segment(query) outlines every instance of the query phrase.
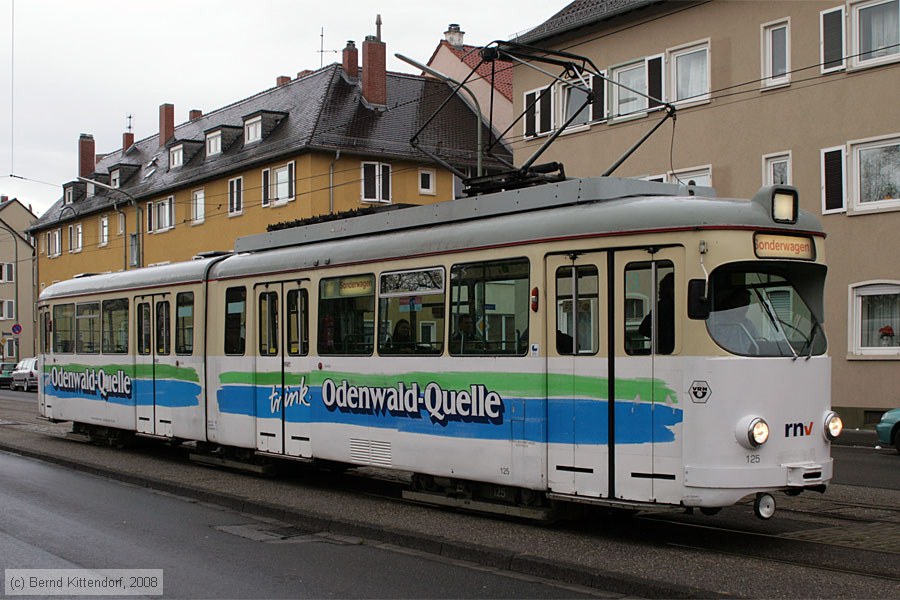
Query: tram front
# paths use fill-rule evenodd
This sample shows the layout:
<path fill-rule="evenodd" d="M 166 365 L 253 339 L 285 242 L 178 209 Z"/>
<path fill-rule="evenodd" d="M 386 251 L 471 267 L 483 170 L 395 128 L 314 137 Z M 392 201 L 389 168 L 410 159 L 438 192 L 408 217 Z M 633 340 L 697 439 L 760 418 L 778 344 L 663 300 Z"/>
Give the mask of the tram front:
<path fill-rule="evenodd" d="M 703 255 L 715 255 L 710 246 L 720 247 L 728 259 L 719 261 L 706 280 L 694 280 L 689 288 L 689 316 L 695 320 L 703 351 L 690 380 L 685 425 L 684 504 L 711 512 L 755 494 L 754 510 L 760 518 L 770 518 L 775 512 L 775 491 L 794 495 L 806 490 L 824 491 L 832 476 L 831 442 L 842 432 L 841 419 L 830 408 L 830 358 L 826 355 L 827 343 L 822 325 L 825 272 L 821 249 L 823 237 L 797 227 L 796 191 L 792 191 L 794 214 L 786 213 L 782 230 L 731 230 L 704 242 Z M 773 204 L 778 190 L 767 190 L 760 203 L 771 197 Z M 742 258 L 740 248 L 752 248 Z M 705 320 L 705 333 L 699 325 Z"/>

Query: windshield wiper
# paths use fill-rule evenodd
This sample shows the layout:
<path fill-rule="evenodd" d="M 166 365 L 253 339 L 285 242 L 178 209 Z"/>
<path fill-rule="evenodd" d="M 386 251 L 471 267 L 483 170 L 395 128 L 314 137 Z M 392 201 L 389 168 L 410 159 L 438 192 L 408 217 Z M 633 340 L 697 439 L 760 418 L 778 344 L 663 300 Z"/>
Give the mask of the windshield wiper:
<path fill-rule="evenodd" d="M 753 290 L 764 309 L 768 317 L 776 332 L 779 333 L 790 349 L 793 356 L 793 360 L 797 360 L 799 356 L 790 341 L 781 325 L 781 321 L 777 316 L 774 308 L 771 304 L 767 292 L 764 296 L 761 292 L 759 288 L 754 287 Z"/>

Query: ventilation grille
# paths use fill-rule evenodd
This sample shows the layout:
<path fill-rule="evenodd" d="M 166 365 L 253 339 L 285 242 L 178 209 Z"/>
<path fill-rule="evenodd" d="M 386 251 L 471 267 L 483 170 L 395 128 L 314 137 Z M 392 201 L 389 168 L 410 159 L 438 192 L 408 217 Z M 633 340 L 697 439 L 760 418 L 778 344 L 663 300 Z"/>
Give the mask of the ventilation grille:
<path fill-rule="evenodd" d="M 350 456 L 353 463 L 388 467 L 392 466 L 391 445 L 389 442 L 358 439 L 350 439 Z"/>

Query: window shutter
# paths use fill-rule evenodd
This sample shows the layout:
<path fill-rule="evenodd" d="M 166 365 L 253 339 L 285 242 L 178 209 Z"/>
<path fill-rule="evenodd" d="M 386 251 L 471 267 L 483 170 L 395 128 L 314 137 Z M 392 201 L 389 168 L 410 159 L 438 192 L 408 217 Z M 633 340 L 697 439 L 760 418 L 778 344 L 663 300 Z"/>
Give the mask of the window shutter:
<path fill-rule="evenodd" d="M 525 137 L 532 137 L 536 135 L 536 130 L 535 126 L 536 114 L 535 106 L 532 104 L 535 102 L 536 94 L 532 92 L 525 95 Z"/>
<path fill-rule="evenodd" d="M 843 177 L 844 161 L 844 152 L 842 148 L 823 152 L 823 176 L 824 198 L 824 211 L 830 211 L 845 210 Z"/>
<path fill-rule="evenodd" d="M 295 165 L 293 161 L 288 164 L 288 199 L 295 199 Z"/>
<path fill-rule="evenodd" d="M 651 109 L 661 106 L 664 99 L 663 94 L 662 67 L 662 57 L 655 57 L 647 60 L 647 94 L 651 97 L 648 101 L 648 108 Z"/>
<path fill-rule="evenodd" d="M 264 169 L 262 172 L 262 181 L 261 185 L 262 189 L 262 200 L 261 202 L 262 206 L 268 206 L 270 201 L 270 188 L 269 190 L 270 183 L 269 176 L 270 178 L 270 173 L 269 169 Z"/>
<path fill-rule="evenodd" d="M 544 133 L 550 131 L 552 127 L 552 89 L 546 89 L 540 99 L 540 116 L 539 133 Z"/>
<path fill-rule="evenodd" d="M 391 200 L 391 169 L 390 165 L 381 165 L 381 195 L 380 199 L 386 202 Z"/>
<path fill-rule="evenodd" d="M 594 76 L 592 78 L 592 91 L 594 96 L 591 108 L 591 120 L 596 121 L 606 119 L 605 90 L 606 88 L 605 81 L 602 77 Z"/>
<path fill-rule="evenodd" d="M 844 67 L 844 60 L 843 56 L 844 46 L 844 39 L 843 25 L 844 21 L 843 12 L 843 8 L 837 8 L 839 9 L 828 12 L 821 13 L 822 49 L 822 59 L 823 61 L 822 70 L 828 70 L 840 68 Z"/>

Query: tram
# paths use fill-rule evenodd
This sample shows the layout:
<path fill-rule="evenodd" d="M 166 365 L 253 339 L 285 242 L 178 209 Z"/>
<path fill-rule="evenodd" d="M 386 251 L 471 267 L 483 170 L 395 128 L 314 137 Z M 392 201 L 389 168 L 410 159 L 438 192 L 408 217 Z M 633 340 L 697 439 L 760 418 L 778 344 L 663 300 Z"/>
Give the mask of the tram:
<path fill-rule="evenodd" d="M 823 326 L 824 232 L 813 216 L 799 210 L 796 188 L 765 187 L 752 199 L 717 199 L 712 189 L 606 177 L 562 181 L 276 231 L 239 239 L 233 253 L 162 266 L 78 278 L 50 285 L 40 295 L 40 414 L 53 422 L 73 421 L 75 431 L 93 437 L 133 434 L 229 454 L 411 472 L 410 498 L 527 516 L 549 506 L 581 503 L 630 508 L 677 507 L 710 513 L 751 498 L 758 517 L 773 516 L 776 492 L 824 491 L 832 476 L 831 442 L 841 431 L 841 420 L 830 408 L 830 363 Z"/>

